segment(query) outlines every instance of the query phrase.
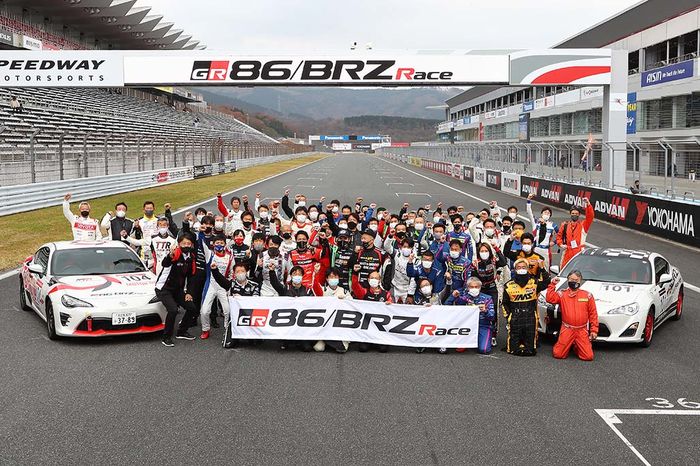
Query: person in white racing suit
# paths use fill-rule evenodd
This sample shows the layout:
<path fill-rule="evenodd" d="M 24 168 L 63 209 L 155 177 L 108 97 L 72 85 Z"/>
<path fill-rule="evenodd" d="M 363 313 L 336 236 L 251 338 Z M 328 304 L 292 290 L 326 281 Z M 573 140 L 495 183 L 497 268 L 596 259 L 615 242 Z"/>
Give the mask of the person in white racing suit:
<path fill-rule="evenodd" d="M 69 192 L 64 197 L 62 205 L 64 217 L 70 222 L 74 241 L 96 241 L 102 239 L 102 234 L 100 228 L 100 223 L 97 219 L 90 217 L 91 208 L 89 203 L 84 201 L 79 204 L 80 215 L 76 215 L 71 212 L 69 202 L 72 196 Z"/>
<path fill-rule="evenodd" d="M 224 322 L 228 323 L 230 308 L 228 298 L 228 291 L 220 286 L 213 277 L 209 278 L 200 313 L 202 331 L 200 339 L 208 339 L 211 326 L 210 317 L 214 301 L 218 300 L 224 315 Z M 211 268 L 212 263 L 216 264 L 216 268 L 223 277 L 229 280 L 232 279 L 234 261 L 231 253 L 226 246 L 226 237 L 222 235 L 213 238 L 211 243 L 213 250 L 208 247 L 204 241 L 203 244 L 207 265 Z M 243 271 L 244 277 L 235 277 L 240 282 L 244 282 L 245 274 Z"/>
<path fill-rule="evenodd" d="M 140 247 L 144 253 L 144 264 L 158 276 L 162 268 L 162 261 L 177 245 L 177 241 L 171 234 L 169 226 L 169 220 L 162 216 L 157 223 L 157 233 L 147 238 L 137 239 L 130 236 L 126 237 L 126 241 L 131 245 L 135 247 Z"/>

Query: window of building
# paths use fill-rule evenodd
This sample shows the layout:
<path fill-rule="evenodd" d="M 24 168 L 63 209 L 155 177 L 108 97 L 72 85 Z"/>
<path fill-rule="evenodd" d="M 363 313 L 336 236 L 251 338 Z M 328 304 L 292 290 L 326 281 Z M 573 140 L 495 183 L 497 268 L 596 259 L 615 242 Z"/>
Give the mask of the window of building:
<path fill-rule="evenodd" d="M 653 45 L 645 49 L 645 70 L 648 70 L 664 66 L 668 64 L 667 47 L 667 40 L 658 44 Z"/>
<path fill-rule="evenodd" d="M 673 63 L 678 60 L 679 54 L 679 37 L 674 37 L 668 41 L 668 56 L 669 62 Z"/>
<path fill-rule="evenodd" d="M 680 56 L 681 62 L 688 59 L 698 57 L 698 31 L 693 31 L 683 35 L 679 39 Z"/>
<path fill-rule="evenodd" d="M 639 73 L 639 68 L 640 64 L 639 60 L 640 56 L 640 51 L 639 50 L 628 53 L 628 69 L 630 75 Z"/>

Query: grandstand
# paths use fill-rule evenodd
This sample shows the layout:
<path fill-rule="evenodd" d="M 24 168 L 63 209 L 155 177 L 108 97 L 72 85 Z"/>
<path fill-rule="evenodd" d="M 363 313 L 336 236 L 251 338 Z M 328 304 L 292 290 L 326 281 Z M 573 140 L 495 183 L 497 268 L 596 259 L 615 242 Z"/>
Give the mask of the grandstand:
<path fill-rule="evenodd" d="M 0 88 L 0 186 L 83 177 L 213 162 L 231 158 L 245 158 L 289 152 L 289 148 L 226 114 L 212 111 L 198 94 L 182 89 L 164 88 L 132 89 L 71 88 Z M 5 49 L 197 49 L 205 47 L 159 15 L 150 15 L 150 7 L 135 7 L 136 0 L 78 0 L 61 2 L 45 0 L 0 0 L 0 46 Z M 12 108 L 10 102 L 14 95 L 22 105 L 21 111 Z"/>

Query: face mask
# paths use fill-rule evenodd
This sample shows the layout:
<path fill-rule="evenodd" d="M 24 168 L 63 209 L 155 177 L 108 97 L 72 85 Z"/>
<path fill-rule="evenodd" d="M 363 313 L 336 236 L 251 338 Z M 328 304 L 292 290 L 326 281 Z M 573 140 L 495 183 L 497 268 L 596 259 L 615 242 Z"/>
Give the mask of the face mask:
<path fill-rule="evenodd" d="M 264 248 L 264 244 L 254 244 L 254 250 L 258 251 L 259 252 L 263 250 Z"/>
<path fill-rule="evenodd" d="M 212 226 L 209 226 L 205 227 L 205 232 L 206 234 L 210 234 L 212 232 L 213 228 Z"/>
<path fill-rule="evenodd" d="M 410 248 L 403 248 L 402 247 L 401 252 L 404 257 L 409 257 L 412 251 L 412 249 Z"/>
<path fill-rule="evenodd" d="M 167 235 L 168 231 L 169 231 L 168 228 L 159 228 L 158 231 L 159 235 L 163 236 Z"/>
<path fill-rule="evenodd" d="M 440 218 L 442 217 L 437 216 L 435 217 L 433 217 L 433 222 L 436 223 L 440 223 L 442 219 Z"/>
<path fill-rule="evenodd" d="M 402 231 L 399 231 L 395 233 L 395 236 L 400 239 L 405 237 L 406 236 L 406 232 Z"/>
<path fill-rule="evenodd" d="M 393 229 L 399 224 L 396 222 L 390 222 L 389 226 L 390 226 L 391 229 Z"/>
<path fill-rule="evenodd" d="M 181 252 L 186 254 L 192 252 L 193 247 L 186 246 L 188 247 L 180 247 Z"/>
<path fill-rule="evenodd" d="M 435 239 L 436 240 L 438 241 L 442 239 L 443 235 L 441 232 L 434 232 L 433 235 Z"/>
<path fill-rule="evenodd" d="M 453 228 L 455 232 L 460 232 L 462 225 L 458 223 L 459 224 L 453 224 Z"/>
<path fill-rule="evenodd" d="M 339 223 L 338 225 L 340 229 L 346 229 L 348 228 L 348 224 L 346 223 Z"/>
<path fill-rule="evenodd" d="M 414 219 L 410 219 L 410 217 L 408 220 L 407 218 L 405 223 L 408 225 L 412 225 L 414 223 Z"/>
<path fill-rule="evenodd" d="M 269 257 L 277 257 L 279 254 L 279 248 L 277 247 L 271 247 L 268 249 L 268 253 Z"/>
<path fill-rule="evenodd" d="M 337 287 L 339 284 L 339 279 L 337 278 L 329 278 L 328 281 L 329 286 L 333 288 Z"/>
<path fill-rule="evenodd" d="M 259 213 L 261 219 L 267 219 L 269 217 L 269 213 L 266 211 L 261 211 L 260 214 Z"/>
<path fill-rule="evenodd" d="M 284 240 L 289 240 L 291 237 L 291 233 L 287 232 L 281 234 L 282 238 L 286 239 Z"/>
<path fill-rule="evenodd" d="M 517 213 L 515 212 L 509 212 L 508 215 L 512 220 L 515 220 L 517 217 Z"/>
<path fill-rule="evenodd" d="M 456 259 L 459 258 L 460 254 L 460 251 L 450 251 L 449 254 L 452 259 Z"/>
<path fill-rule="evenodd" d="M 239 246 L 243 245 L 244 241 L 244 238 L 239 237 L 235 237 L 237 238 L 234 238 L 234 243 Z"/>
<path fill-rule="evenodd" d="M 88 217 L 90 212 L 88 211 L 81 211 L 80 213 L 83 218 L 87 218 Z"/>
<path fill-rule="evenodd" d="M 425 286 L 421 287 L 421 293 L 425 296 L 430 296 L 432 293 L 432 287 L 430 286 Z"/>
<path fill-rule="evenodd" d="M 418 231 L 422 231 L 424 229 L 425 225 L 422 223 L 416 223 L 415 226 L 415 230 Z"/>
<path fill-rule="evenodd" d="M 332 209 L 333 214 L 334 213 L 338 213 L 339 212 L 339 208 L 336 206 L 335 205 Z"/>
<path fill-rule="evenodd" d="M 424 260 L 423 262 L 422 260 L 422 266 L 426 269 L 430 269 L 432 266 L 433 262 L 431 261 Z"/>
<path fill-rule="evenodd" d="M 225 246 L 221 245 L 215 245 L 214 248 L 215 251 L 218 252 L 222 252 L 224 250 Z"/>
<path fill-rule="evenodd" d="M 369 229 L 375 232 L 379 231 L 378 230 L 378 225 L 374 224 L 370 224 L 369 227 Z"/>
<path fill-rule="evenodd" d="M 201 223 L 202 220 L 204 216 L 204 215 L 199 214 L 201 215 L 196 215 L 197 221 Z M 148 216 L 152 215 L 152 211 L 147 211 L 146 210 L 146 215 Z M 150 212 L 150 214 L 148 213 Z"/>
<path fill-rule="evenodd" d="M 297 249 L 302 251 L 307 249 L 307 241 L 297 241 Z"/>
<path fill-rule="evenodd" d="M 486 228 L 484 231 L 485 235 L 489 237 L 491 237 L 495 234 L 495 230 L 492 228 Z"/>
<path fill-rule="evenodd" d="M 503 225 L 502 227 L 502 231 L 507 234 L 509 234 L 511 229 L 511 226 L 509 225 Z"/>
<path fill-rule="evenodd" d="M 372 241 L 366 241 L 368 242 L 363 242 L 363 247 L 366 249 L 372 249 L 374 246 L 374 242 Z"/>
<path fill-rule="evenodd" d="M 296 285 L 297 285 L 301 284 L 303 277 L 299 275 L 293 275 L 291 278 L 292 283 Z"/>
<path fill-rule="evenodd" d="M 483 252 L 483 251 L 479 253 L 480 258 L 483 260 L 487 260 L 489 257 L 489 253 L 487 252 Z"/>
<path fill-rule="evenodd" d="M 469 288 L 468 291 L 469 295 L 470 295 L 473 297 L 477 297 L 480 293 L 480 289 L 478 288 Z"/>
<path fill-rule="evenodd" d="M 571 221 L 573 222 L 577 222 L 579 220 L 579 216 L 577 215 L 571 215 Z"/>
<path fill-rule="evenodd" d="M 144 212 L 145 216 L 149 217 L 153 216 L 154 212 L 153 210 L 145 210 Z M 200 220 L 201 222 L 201 219 Z"/>
<path fill-rule="evenodd" d="M 550 214 L 543 213 L 542 216 L 542 218 L 545 222 L 549 220 L 550 218 Z"/>
<path fill-rule="evenodd" d="M 380 283 L 379 279 L 375 279 L 377 278 L 373 279 L 369 279 L 368 282 L 370 286 L 370 287 L 375 288 L 379 287 L 379 283 Z"/>
<path fill-rule="evenodd" d="M 126 212 L 122 210 L 120 210 L 116 212 L 116 216 L 119 218 L 124 218 L 126 216 Z"/>
<path fill-rule="evenodd" d="M 569 289 L 573 290 L 577 290 L 580 286 L 580 283 L 573 281 L 568 281 L 568 285 Z"/>
<path fill-rule="evenodd" d="M 350 230 L 354 230 L 357 226 L 357 223 L 355 222 L 348 222 L 347 226 Z"/>
<path fill-rule="evenodd" d="M 246 281 L 246 273 L 244 272 L 240 272 L 235 274 L 237 275 L 235 277 L 237 282 L 242 283 Z"/>
<path fill-rule="evenodd" d="M 306 202 L 304 201 L 299 201 L 297 205 L 301 207 L 305 207 L 306 206 Z"/>
<path fill-rule="evenodd" d="M 528 270 L 523 268 L 524 269 L 516 269 L 516 275 L 523 276 L 528 274 Z"/>
<path fill-rule="evenodd" d="M 530 253 L 532 250 L 532 245 L 528 244 L 523 244 L 522 246 L 522 250 L 526 253 Z"/>
<path fill-rule="evenodd" d="M 382 220 L 384 218 L 384 214 L 382 213 L 378 213 L 377 215 L 377 219 L 380 220 Z"/>
<path fill-rule="evenodd" d="M 248 229 L 252 226 L 252 222 L 250 221 L 242 221 L 244 228 Z"/>
<path fill-rule="evenodd" d="M 314 211 L 310 211 L 312 212 L 309 212 L 309 218 L 313 221 L 319 220 L 318 219 L 318 212 Z"/>
<path fill-rule="evenodd" d="M 216 221 L 215 224 L 214 228 L 217 230 L 223 230 L 224 226 L 224 222 L 220 221 Z"/>
<path fill-rule="evenodd" d="M 300 223 L 305 223 L 307 219 L 306 215 L 300 214 L 296 216 L 297 221 Z"/>
<path fill-rule="evenodd" d="M 517 230 L 513 230 L 514 237 L 515 236 L 519 240 L 523 233 L 523 230 L 521 229 L 515 229 Z"/>

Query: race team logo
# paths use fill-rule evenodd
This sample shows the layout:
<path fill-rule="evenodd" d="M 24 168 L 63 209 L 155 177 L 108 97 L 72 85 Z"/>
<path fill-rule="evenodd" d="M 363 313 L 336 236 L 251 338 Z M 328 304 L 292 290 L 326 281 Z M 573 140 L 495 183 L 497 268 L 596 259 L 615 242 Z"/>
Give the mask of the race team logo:
<path fill-rule="evenodd" d="M 624 221 L 626 220 L 626 216 L 630 201 L 628 198 L 621 198 L 614 195 L 610 203 L 603 201 L 596 201 L 594 207 L 597 212 L 600 212 L 605 214 L 612 218 Z"/>
<path fill-rule="evenodd" d="M 238 326 L 258 327 L 264 327 L 267 323 L 269 315 L 269 309 L 240 309 L 239 313 L 239 317 L 237 323 Z"/>
<path fill-rule="evenodd" d="M 557 203 L 561 203 L 562 185 L 553 185 L 550 189 L 542 188 L 541 193 L 541 197 L 552 201 Z"/>
<path fill-rule="evenodd" d="M 531 181 L 530 183 L 522 185 L 523 194 L 527 195 L 531 194 L 535 196 L 537 196 L 538 195 L 540 182 L 538 181 Z"/>
<path fill-rule="evenodd" d="M 647 212 L 648 204 L 649 203 L 639 201 L 635 201 L 636 208 L 637 214 L 635 221 L 636 226 L 637 225 L 641 225 L 642 222 Z"/>
<path fill-rule="evenodd" d="M 192 80 L 216 81 L 226 81 L 229 69 L 229 61 L 195 61 L 192 68 L 191 77 Z"/>

